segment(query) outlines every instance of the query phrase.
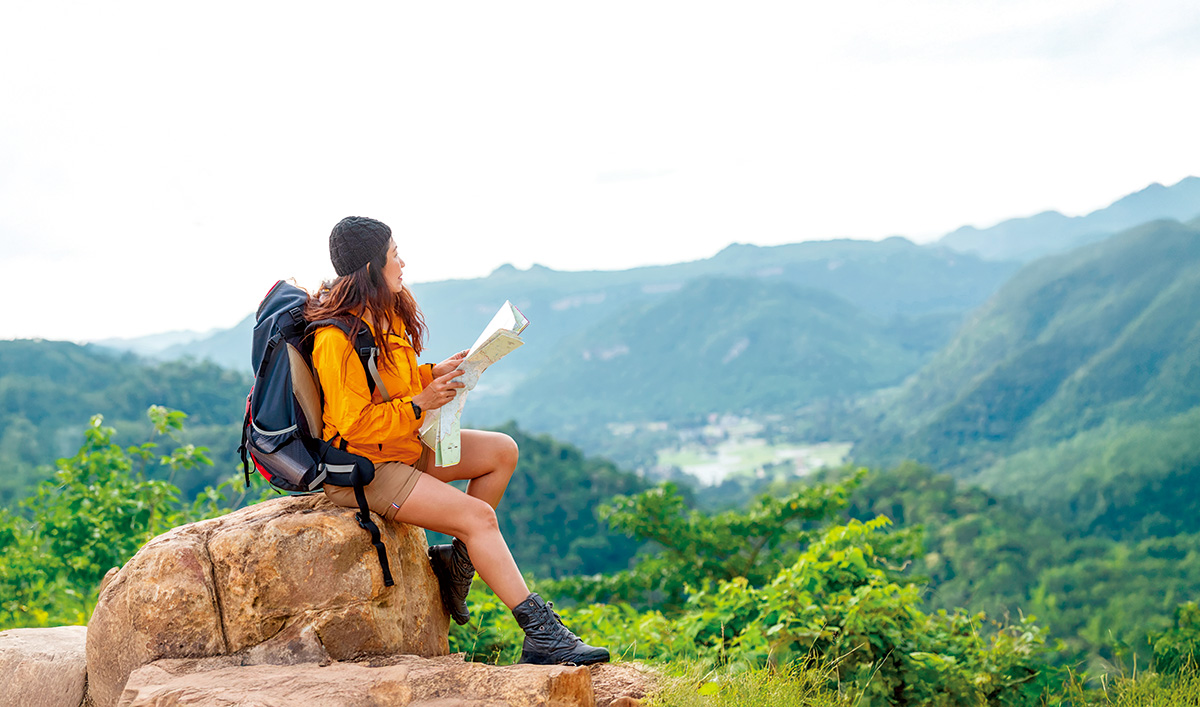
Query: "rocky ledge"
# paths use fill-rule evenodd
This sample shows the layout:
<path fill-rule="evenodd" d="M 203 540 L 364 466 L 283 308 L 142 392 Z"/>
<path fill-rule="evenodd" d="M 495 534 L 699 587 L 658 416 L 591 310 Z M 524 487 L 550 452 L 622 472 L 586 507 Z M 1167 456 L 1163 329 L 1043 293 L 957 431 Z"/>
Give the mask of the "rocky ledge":
<path fill-rule="evenodd" d="M 0 631 L 0 705 L 84 707 L 199 705 L 212 706 L 383 705 L 541 705 L 623 707 L 637 704 L 652 684 L 648 672 L 633 664 L 593 666 L 491 666 L 464 662 L 461 656 L 448 656 L 448 621 L 427 559 L 425 533 L 416 527 L 376 519 L 383 533 L 395 586 L 386 588 L 374 549 L 350 510 L 335 506 L 319 495 L 279 498 L 210 520 L 178 527 L 150 541 L 125 565 L 108 573 L 88 626 Z"/>

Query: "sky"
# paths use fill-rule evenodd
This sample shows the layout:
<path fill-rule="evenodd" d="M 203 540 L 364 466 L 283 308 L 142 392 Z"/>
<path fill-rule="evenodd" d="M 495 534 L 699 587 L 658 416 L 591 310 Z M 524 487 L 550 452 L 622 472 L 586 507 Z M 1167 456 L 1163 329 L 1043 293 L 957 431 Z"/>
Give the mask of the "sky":
<path fill-rule="evenodd" d="M 0 337 L 87 340 L 232 326 L 252 311 L 275 280 L 292 277 L 310 290 L 332 274 L 326 238 L 343 215 L 369 215 L 392 226 L 409 282 L 482 277 L 504 263 L 569 270 L 616 269 L 707 258 L 733 242 L 767 245 L 834 238 L 933 240 L 964 224 L 982 227 L 1049 209 L 1080 216 L 1155 182 L 1169 185 L 1200 171 L 1200 3 L 1185 1 L 928 0 L 815 3 L 608 2 L 286 3 L 44 2 L 0 5 L 0 277 L 12 301 L 0 320 Z"/>

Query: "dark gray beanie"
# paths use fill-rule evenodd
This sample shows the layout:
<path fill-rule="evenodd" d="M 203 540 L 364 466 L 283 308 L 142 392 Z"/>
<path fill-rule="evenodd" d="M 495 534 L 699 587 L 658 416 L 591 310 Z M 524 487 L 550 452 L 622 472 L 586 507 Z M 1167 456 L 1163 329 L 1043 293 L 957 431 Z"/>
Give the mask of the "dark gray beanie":
<path fill-rule="evenodd" d="M 338 276 L 345 276 L 363 267 L 386 250 L 392 235 L 391 229 L 385 224 L 372 218 L 352 216 L 344 218 L 335 225 L 330 234 L 329 241 L 331 261 Z"/>

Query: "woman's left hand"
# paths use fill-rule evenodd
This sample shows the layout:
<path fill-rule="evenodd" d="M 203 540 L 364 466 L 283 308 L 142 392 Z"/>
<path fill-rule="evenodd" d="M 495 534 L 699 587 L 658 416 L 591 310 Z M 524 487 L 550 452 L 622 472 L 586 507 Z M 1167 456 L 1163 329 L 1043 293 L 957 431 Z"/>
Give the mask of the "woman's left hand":
<path fill-rule="evenodd" d="M 439 378 L 457 368 L 468 352 L 466 349 L 455 354 L 441 362 L 433 366 L 432 372 L 434 379 Z"/>

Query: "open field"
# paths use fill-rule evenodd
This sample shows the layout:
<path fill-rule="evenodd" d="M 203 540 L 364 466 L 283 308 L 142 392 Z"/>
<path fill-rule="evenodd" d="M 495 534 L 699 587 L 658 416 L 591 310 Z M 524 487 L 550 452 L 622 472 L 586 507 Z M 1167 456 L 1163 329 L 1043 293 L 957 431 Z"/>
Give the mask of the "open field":
<path fill-rule="evenodd" d="M 848 443 L 824 443 L 808 445 L 770 445 L 765 440 L 752 438 L 726 441 L 711 447 L 694 444 L 659 451 L 658 462 L 660 466 L 674 466 L 696 477 L 704 484 L 715 484 L 732 475 L 747 474 L 765 474 L 767 466 L 789 465 L 795 473 L 802 474 L 827 466 L 835 466 L 844 462 L 852 445 Z"/>

